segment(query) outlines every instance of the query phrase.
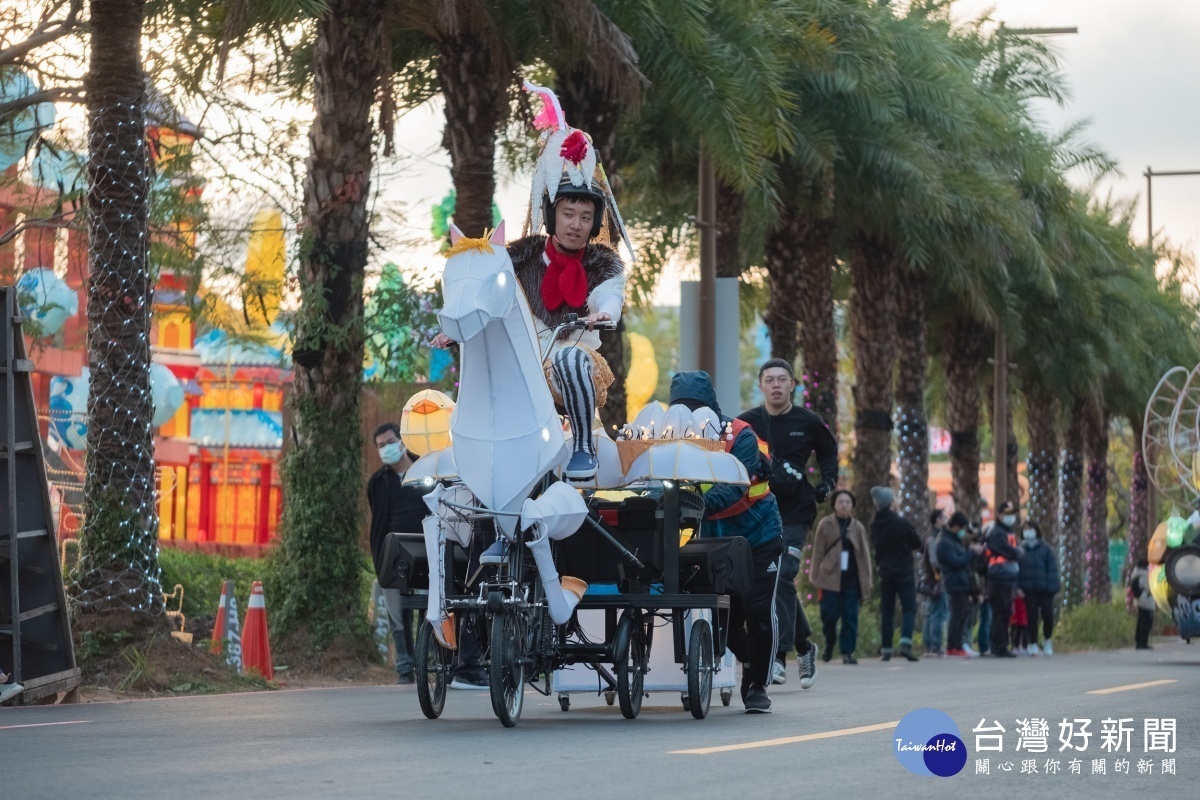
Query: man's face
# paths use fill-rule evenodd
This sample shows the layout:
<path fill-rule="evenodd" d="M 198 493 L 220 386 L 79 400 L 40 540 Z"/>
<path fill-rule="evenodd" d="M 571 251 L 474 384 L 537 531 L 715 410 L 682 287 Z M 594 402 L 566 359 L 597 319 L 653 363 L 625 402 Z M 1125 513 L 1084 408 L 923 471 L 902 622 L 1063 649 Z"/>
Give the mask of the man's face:
<path fill-rule="evenodd" d="M 785 404 L 791 396 L 797 384 L 788 371 L 781 367 L 773 367 L 766 370 L 760 375 L 759 384 L 760 389 L 769 404 L 777 406 Z"/>
<path fill-rule="evenodd" d="M 555 238 L 568 250 L 579 250 L 587 244 L 595 218 L 595 204 L 590 200 L 571 197 L 566 197 L 556 203 L 554 208 L 555 218 Z"/>
<path fill-rule="evenodd" d="M 377 449 L 382 449 L 386 444 L 398 443 L 401 441 L 394 431 L 389 430 L 375 437 L 375 444 Z"/>

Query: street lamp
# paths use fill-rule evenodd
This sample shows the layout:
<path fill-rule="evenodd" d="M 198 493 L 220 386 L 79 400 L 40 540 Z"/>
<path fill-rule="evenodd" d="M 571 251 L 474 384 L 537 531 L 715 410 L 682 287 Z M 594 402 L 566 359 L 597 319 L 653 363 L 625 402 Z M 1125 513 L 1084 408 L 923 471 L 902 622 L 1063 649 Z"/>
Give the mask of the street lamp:
<path fill-rule="evenodd" d="M 994 483 L 993 508 L 998 510 L 1008 495 L 1007 469 L 1008 436 L 1007 415 L 1008 393 L 1007 383 L 1009 365 L 1008 361 L 1007 340 L 1002 312 L 997 322 L 995 334 L 993 415 L 994 465 Z M 997 34 L 1000 46 L 999 55 L 1000 72 L 1003 73 L 1005 50 L 1005 37 L 1010 35 L 1037 36 L 1078 34 L 1078 27 L 1033 27 L 1009 28 L 1001 21 Z"/>

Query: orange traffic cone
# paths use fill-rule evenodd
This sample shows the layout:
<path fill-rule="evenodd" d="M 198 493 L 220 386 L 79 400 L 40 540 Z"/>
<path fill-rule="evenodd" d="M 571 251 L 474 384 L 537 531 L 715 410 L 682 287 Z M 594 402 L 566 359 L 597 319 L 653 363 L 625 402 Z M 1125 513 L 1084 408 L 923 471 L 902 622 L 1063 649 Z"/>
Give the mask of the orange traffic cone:
<path fill-rule="evenodd" d="M 213 628 L 210 651 L 214 654 L 219 654 L 224 646 L 228 600 L 233 591 L 233 581 L 227 581 L 223 584 Z"/>
<path fill-rule="evenodd" d="M 255 581 L 252 586 L 242 640 L 243 670 L 257 670 L 266 680 L 273 680 L 273 668 L 267 626 L 265 599 L 261 582 Z"/>

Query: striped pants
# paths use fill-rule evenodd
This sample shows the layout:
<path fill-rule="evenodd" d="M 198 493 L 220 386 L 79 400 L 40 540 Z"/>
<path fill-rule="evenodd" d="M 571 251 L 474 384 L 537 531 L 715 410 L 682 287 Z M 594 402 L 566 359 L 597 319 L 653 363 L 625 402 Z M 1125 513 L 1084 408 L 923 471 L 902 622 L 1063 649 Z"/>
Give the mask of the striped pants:
<path fill-rule="evenodd" d="M 559 350 L 552 358 L 551 376 L 562 399 L 573 432 L 573 449 L 594 455 L 596 451 L 592 434 L 592 425 L 597 403 L 594 375 L 595 366 L 589 353 L 581 348 L 567 347 Z"/>

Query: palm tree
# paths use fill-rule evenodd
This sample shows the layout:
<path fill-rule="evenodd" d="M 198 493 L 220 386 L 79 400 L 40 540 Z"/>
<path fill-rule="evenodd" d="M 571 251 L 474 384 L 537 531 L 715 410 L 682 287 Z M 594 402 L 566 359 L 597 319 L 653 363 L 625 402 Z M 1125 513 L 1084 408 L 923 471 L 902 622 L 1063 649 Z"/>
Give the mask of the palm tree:
<path fill-rule="evenodd" d="M 1058 457 L 1059 449 L 1056 407 L 1056 399 L 1047 392 L 1026 387 L 1024 395 L 1024 404 L 1027 411 L 1028 449 L 1026 464 L 1026 472 L 1029 485 L 1029 496 L 1027 506 L 1027 517 L 1038 525 L 1046 542 L 1054 546 L 1058 540 Z"/>
<path fill-rule="evenodd" d="M 360 588 L 359 504 L 346 501 L 346 477 L 361 474 L 359 418 L 364 341 L 362 288 L 368 253 L 370 180 L 373 158 L 372 114 L 382 67 L 381 35 L 386 0 L 327 0 L 328 11 L 317 21 L 312 57 L 315 115 L 310 129 L 302 227 L 305 233 L 299 271 L 301 302 L 293 351 L 292 439 L 283 468 L 286 502 L 281 539 L 275 554 L 275 622 L 283 629 L 308 627 L 320 647 L 339 635 L 362 633 L 363 612 Z"/>
<path fill-rule="evenodd" d="M 923 537 L 929 533 L 928 510 L 928 460 L 929 444 L 925 398 L 928 359 L 924 277 L 912 268 L 900 270 L 898 277 L 896 335 L 899 358 L 895 387 L 900 499 L 902 512 Z"/>
<path fill-rule="evenodd" d="M 92 0 L 89 68 L 86 83 L 89 135 L 87 216 L 89 229 L 88 358 L 91 375 L 88 403 L 88 450 L 83 529 L 76 592 L 81 624 L 93 628 L 148 630 L 160 622 L 163 605 L 157 551 L 158 525 L 150 386 L 150 321 L 153 287 L 148 247 L 148 166 L 145 142 L 145 85 L 140 57 L 145 0 Z"/>
<path fill-rule="evenodd" d="M 1108 497 L 1108 477 L 1109 415 L 1101 389 L 1096 389 L 1088 399 L 1087 408 L 1085 452 L 1087 460 L 1087 488 L 1085 504 L 1086 528 L 1083 557 L 1084 599 L 1088 602 L 1108 602 L 1111 598 L 1111 585 L 1109 565 L 1109 535 L 1107 523 Z"/>
<path fill-rule="evenodd" d="M 1083 585 L 1084 521 L 1083 495 L 1084 451 L 1086 403 L 1084 399 L 1076 399 L 1068 408 L 1060 460 L 1060 475 L 1059 492 L 1060 500 L 1058 552 L 1063 586 L 1063 604 L 1069 607 L 1080 604 L 1084 599 Z"/>
<path fill-rule="evenodd" d="M 987 354 L 988 337 L 975 320 L 968 316 L 960 315 L 951 324 L 944 338 L 945 348 L 944 357 L 946 378 L 945 419 L 951 438 L 950 452 L 954 501 L 955 508 L 973 519 L 978 519 L 980 511 L 979 463 L 980 455 L 978 432 L 980 417 L 980 372 Z"/>

